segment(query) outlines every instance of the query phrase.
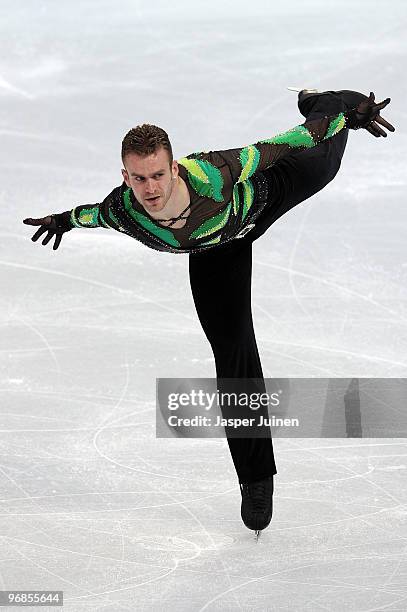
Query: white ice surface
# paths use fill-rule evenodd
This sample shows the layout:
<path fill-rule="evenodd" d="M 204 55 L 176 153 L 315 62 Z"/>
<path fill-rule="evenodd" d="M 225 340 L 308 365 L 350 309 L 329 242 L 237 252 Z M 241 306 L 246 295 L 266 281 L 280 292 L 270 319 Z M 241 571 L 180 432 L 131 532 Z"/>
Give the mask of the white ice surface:
<path fill-rule="evenodd" d="M 363 131 L 351 133 L 340 173 L 327 188 L 283 217 L 254 245 L 253 312 L 265 376 L 275 377 L 407 377 L 406 116 L 406 2 L 327 0 L 164 2 L 51 0 L 32 2 L 20 0 L 0 5 L 0 96 L 1 170 L 0 195 L 1 293 L 0 589 L 63 589 L 66 612 L 99 611 L 297 610 L 398 611 L 407 610 L 407 455 L 405 439 L 276 439 L 277 470 L 274 518 L 257 545 L 240 520 L 240 495 L 226 440 L 159 440 L 155 438 L 155 377 L 214 377 L 214 360 L 194 311 L 187 275 L 188 256 L 157 253 L 111 230 L 77 230 L 65 236 L 58 252 L 30 241 L 31 231 L 21 219 L 70 209 L 73 205 L 99 201 L 121 182 L 120 143 L 125 131 L 140 122 L 158 123 L 170 133 L 176 158 L 196 150 L 231 148 L 260 140 L 302 122 L 290 85 L 328 89 L 355 89 L 393 100 L 384 114 L 398 131 L 380 140 Z"/>

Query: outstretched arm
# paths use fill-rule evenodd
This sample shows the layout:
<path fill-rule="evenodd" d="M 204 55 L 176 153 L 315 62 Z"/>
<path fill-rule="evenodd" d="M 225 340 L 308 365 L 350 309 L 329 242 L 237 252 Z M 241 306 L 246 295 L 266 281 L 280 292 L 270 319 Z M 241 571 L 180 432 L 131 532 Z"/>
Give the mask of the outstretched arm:
<path fill-rule="evenodd" d="M 118 221 L 115 217 L 110 209 L 110 205 L 113 201 L 115 197 L 120 197 L 120 192 L 123 187 L 116 187 L 101 203 L 77 206 L 71 210 L 56 214 L 52 214 L 42 218 L 27 218 L 23 220 L 24 224 L 35 226 L 39 226 L 39 228 L 32 237 L 32 241 L 37 241 L 44 233 L 48 233 L 42 241 L 42 245 L 47 245 L 55 235 L 53 250 L 57 249 L 61 242 L 63 234 L 74 228 L 92 228 L 99 227 L 110 228 L 119 230 L 120 226 Z"/>
<path fill-rule="evenodd" d="M 374 96 L 372 92 L 369 97 L 355 108 L 339 114 L 305 122 L 287 131 L 265 140 L 237 149 L 210 152 L 208 156 L 213 156 L 213 161 L 217 160 L 215 156 L 220 156 L 228 163 L 234 183 L 243 182 L 257 171 L 265 170 L 281 159 L 287 156 L 293 151 L 299 151 L 314 147 L 323 141 L 336 136 L 340 132 L 345 129 L 357 129 L 364 128 L 376 137 L 387 136 L 386 132 L 379 126 L 384 127 L 393 133 L 396 129 L 381 116 L 379 111 L 390 103 L 390 97 L 377 105 L 374 100 Z"/>
<path fill-rule="evenodd" d="M 371 92 L 369 98 L 359 104 L 356 108 L 345 111 L 333 116 L 328 116 L 320 119 L 308 121 L 270 139 L 263 140 L 256 144 L 261 150 L 259 170 L 265 169 L 283 157 L 289 154 L 293 149 L 302 150 L 316 146 L 323 141 L 335 136 L 344 129 L 350 129 L 355 130 L 364 128 L 376 137 L 387 136 L 386 132 L 382 129 L 380 125 L 392 132 L 396 129 L 380 115 L 380 110 L 390 103 L 390 97 L 379 103 L 375 103 L 375 95 Z"/>

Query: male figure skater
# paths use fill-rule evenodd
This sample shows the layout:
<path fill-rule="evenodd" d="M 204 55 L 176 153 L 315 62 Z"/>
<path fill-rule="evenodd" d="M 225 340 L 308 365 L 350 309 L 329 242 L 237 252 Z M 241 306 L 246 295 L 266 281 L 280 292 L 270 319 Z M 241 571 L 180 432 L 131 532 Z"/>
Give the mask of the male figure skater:
<path fill-rule="evenodd" d="M 33 242 L 47 232 L 42 244 L 46 245 L 55 236 L 53 250 L 58 248 L 63 234 L 75 227 L 103 227 L 121 231 L 157 250 L 189 254 L 190 284 L 199 319 L 213 350 L 218 381 L 225 378 L 254 379 L 263 381 L 261 391 L 265 391 L 262 369 L 254 332 L 251 308 L 252 243 L 286 212 L 319 191 L 332 180 L 338 171 L 348 138 L 348 130 L 364 128 L 375 137 L 388 136 L 382 127 L 392 132 L 396 129 L 378 114 L 391 100 L 376 103 L 373 92 L 369 97 L 354 91 L 322 92 L 303 90 L 298 94 L 298 106 L 306 121 L 288 131 L 271 138 L 238 149 L 193 153 L 175 162 L 168 136 L 161 128 L 147 124 L 131 129 L 122 141 L 123 183 L 112 191 L 100 204 L 82 205 L 60 214 L 24 219 L 23 223 L 40 227 L 32 237 Z M 241 514 L 244 524 L 257 533 L 269 525 L 272 515 L 273 476 L 277 473 L 270 431 L 267 438 L 227 438 L 242 494 Z"/>

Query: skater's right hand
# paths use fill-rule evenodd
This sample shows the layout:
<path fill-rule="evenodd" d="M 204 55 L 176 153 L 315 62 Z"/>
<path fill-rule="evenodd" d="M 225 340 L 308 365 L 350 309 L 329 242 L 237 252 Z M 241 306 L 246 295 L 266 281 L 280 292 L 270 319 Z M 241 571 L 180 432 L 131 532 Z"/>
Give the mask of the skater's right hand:
<path fill-rule="evenodd" d="M 387 137 L 387 133 L 379 126 L 381 125 L 391 132 L 395 131 L 395 127 L 380 116 L 380 111 L 390 103 L 391 99 L 387 98 L 383 101 L 379 103 L 375 103 L 375 96 L 373 92 L 370 92 L 370 97 L 362 101 L 357 107 L 346 112 L 346 124 L 348 128 L 356 130 L 361 128 L 365 129 L 375 137 Z"/>
<path fill-rule="evenodd" d="M 24 224 L 35 226 L 40 226 L 40 227 L 31 238 L 32 241 L 37 241 L 40 236 L 47 232 L 47 235 L 42 242 L 42 246 L 48 244 L 52 237 L 55 236 L 55 242 L 54 240 L 53 250 L 56 250 L 59 246 L 64 233 L 73 229 L 67 217 L 67 213 L 62 213 L 60 214 L 54 214 L 41 218 L 27 218 L 23 220 Z"/>

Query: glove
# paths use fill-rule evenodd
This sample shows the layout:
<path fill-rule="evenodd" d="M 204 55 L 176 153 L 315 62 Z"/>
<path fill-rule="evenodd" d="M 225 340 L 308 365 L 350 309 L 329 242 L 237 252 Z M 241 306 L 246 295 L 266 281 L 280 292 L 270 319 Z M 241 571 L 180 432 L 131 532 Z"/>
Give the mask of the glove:
<path fill-rule="evenodd" d="M 37 241 L 40 236 L 46 232 L 48 232 L 42 243 L 44 245 L 48 244 L 52 237 L 55 236 L 55 241 L 52 249 L 55 250 L 59 247 L 63 234 L 73 229 L 72 225 L 69 220 L 70 216 L 70 211 L 68 211 L 63 213 L 50 215 L 43 218 L 27 218 L 23 220 L 24 224 L 36 226 L 40 225 L 41 226 L 31 238 L 32 241 Z"/>
<path fill-rule="evenodd" d="M 387 134 L 378 124 L 383 126 L 393 133 L 396 129 L 382 117 L 380 116 L 379 111 L 389 104 L 391 100 L 390 98 L 386 98 L 383 102 L 375 103 L 375 96 L 373 92 L 370 92 L 370 97 L 360 103 L 357 107 L 346 112 L 345 114 L 347 127 L 354 130 L 364 128 L 376 137 L 387 137 Z"/>

